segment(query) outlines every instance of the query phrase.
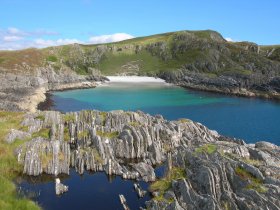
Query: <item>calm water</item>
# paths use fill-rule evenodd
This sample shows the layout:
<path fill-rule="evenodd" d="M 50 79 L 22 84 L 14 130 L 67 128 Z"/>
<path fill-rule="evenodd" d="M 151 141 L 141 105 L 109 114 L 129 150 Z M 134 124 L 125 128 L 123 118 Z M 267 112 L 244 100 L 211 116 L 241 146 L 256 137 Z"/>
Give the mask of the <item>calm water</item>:
<path fill-rule="evenodd" d="M 52 181 L 41 182 L 37 180 L 41 177 L 26 180 L 21 183 L 20 187 L 26 191 L 32 192 L 41 195 L 34 199 L 45 210 L 59 210 L 63 209 L 72 210 L 79 210 L 77 209 L 86 210 L 123 210 L 122 206 L 119 199 L 119 194 L 123 194 L 126 198 L 127 202 L 131 209 L 139 209 L 140 206 L 144 207 L 145 201 L 146 201 L 152 198 L 148 192 L 145 197 L 139 198 L 134 190 L 133 185 L 135 182 L 131 180 L 124 180 L 118 176 L 109 178 L 105 173 L 98 172 L 93 174 L 86 173 L 82 176 L 78 175 L 74 170 L 71 170 L 70 177 L 60 180 L 69 187 L 69 191 L 61 196 L 55 196 L 55 183 Z M 148 189 L 148 183 L 140 182 L 140 186 L 144 189 Z"/>
<path fill-rule="evenodd" d="M 176 86 L 161 84 L 151 84 L 146 83 L 145 85 L 124 83 L 111 83 L 110 85 L 97 87 L 93 89 L 73 90 L 61 92 L 54 92 L 52 96 L 54 103 L 51 109 L 58 110 L 65 112 L 70 111 L 77 111 L 85 109 L 96 109 L 106 111 L 119 109 L 132 111 L 139 110 L 152 114 L 162 114 L 166 119 L 173 120 L 180 118 L 188 118 L 200 122 L 210 128 L 216 130 L 222 134 L 243 139 L 250 143 L 261 140 L 265 140 L 280 145 L 280 103 L 266 100 L 242 98 L 187 90 Z"/>
<path fill-rule="evenodd" d="M 188 118 L 200 122 L 217 131 L 225 135 L 232 136 L 244 139 L 248 142 L 254 142 L 258 140 L 266 140 L 274 143 L 280 145 L 280 103 L 265 100 L 241 98 L 193 91 L 174 86 L 161 84 L 144 84 L 146 85 L 113 83 L 107 86 L 100 86 L 94 89 L 75 90 L 60 92 L 55 92 L 52 94 L 53 106 L 49 109 L 59 110 L 64 112 L 71 111 L 77 111 L 85 109 L 96 109 L 106 111 L 119 109 L 135 111 L 140 110 L 152 114 L 160 114 L 171 121 L 180 118 Z M 149 200 L 151 195 L 147 194 L 144 198 L 139 199 L 133 189 L 133 180 L 124 180 L 119 177 L 110 178 L 104 173 L 97 173 L 91 174 L 87 172 L 82 177 L 72 170 L 70 176 L 61 179 L 63 184 L 69 185 L 69 191 L 61 196 L 56 196 L 54 186 L 54 177 L 47 181 L 39 181 L 42 177 L 24 179 L 19 186 L 26 192 L 33 192 L 41 194 L 33 199 L 45 209 L 50 210 L 60 210 L 64 209 L 71 210 L 81 209 L 85 210 L 89 209 L 98 210 L 122 210 L 118 195 L 123 193 L 127 200 L 129 207 L 133 210 L 145 205 L 145 201 Z M 156 173 L 159 178 L 164 175 L 164 166 L 156 168 Z M 148 189 L 148 183 L 140 182 L 141 188 Z"/>
<path fill-rule="evenodd" d="M 81 176 L 72 169 L 71 168 L 69 176 L 65 175 L 60 177 L 61 182 L 69 187 L 69 191 L 59 196 L 56 196 L 55 191 L 55 186 L 54 177 L 45 175 L 36 177 L 31 176 L 25 177 L 20 181 L 19 180 L 18 188 L 23 195 L 30 198 L 36 202 L 45 210 L 101 210 L 124 210 L 119 199 L 119 193 L 124 195 L 131 210 L 137 210 L 141 207 L 145 207 L 145 202 L 151 199 L 151 194 L 147 192 L 143 198 L 139 198 L 134 189 L 133 184 L 138 182 L 142 189 L 148 191 L 149 184 L 143 181 L 127 180 L 123 179 L 119 176 L 109 176 L 102 172 L 91 173 L 86 172 Z M 159 178 L 164 176 L 165 170 L 165 165 L 156 167 L 155 171 L 156 175 Z"/>

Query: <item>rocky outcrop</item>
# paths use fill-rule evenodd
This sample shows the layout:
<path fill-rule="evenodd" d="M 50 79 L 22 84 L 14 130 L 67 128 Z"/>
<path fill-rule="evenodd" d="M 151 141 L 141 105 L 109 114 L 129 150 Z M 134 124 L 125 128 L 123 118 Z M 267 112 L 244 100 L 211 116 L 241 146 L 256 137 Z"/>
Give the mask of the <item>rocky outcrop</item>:
<path fill-rule="evenodd" d="M 146 203 L 148 209 L 160 210 L 167 209 L 280 209 L 279 197 L 280 193 L 280 147 L 263 141 L 255 144 L 247 144 L 241 140 L 224 137 L 200 124 L 188 120 L 168 121 L 159 116 L 152 116 L 139 112 L 132 112 L 114 111 L 110 112 L 90 111 L 82 111 L 71 113 L 62 114 L 58 112 L 39 112 L 26 115 L 23 125 L 28 127 L 28 132 L 34 138 L 18 148 L 16 153 L 19 161 L 24 165 L 24 173 L 28 175 L 39 175 L 43 173 L 57 175 L 61 173 L 69 174 L 69 168 L 74 167 L 78 173 L 83 174 L 85 170 L 92 171 L 103 171 L 110 175 L 115 174 L 127 179 L 133 179 L 155 182 L 155 186 L 151 187 L 154 198 Z M 162 181 L 157 179 L 155 175 L 155 166 L 166 163 L 168 165 L 166 174 Z M 136 184 L 135 189 L 140 197 L 145 193 Z"/>
<path fill-rule="evenodd" d="M 258 144 L 254 145 L 241 145 L 236 142 L 228 142 L 224 140 L 222 141 L 217 141 L 197 147 L 193 146 L 180 146 L 176 152 L 172 154 L 174 166 L 183 168 L 185 173 L 185 177 L 176 180 L 172 180 L 170 188 L 161 193 L 162 199 L 154 199 L 146 203 L 149 209 L 227 209 L 280 209 L 280 203 L 276 198 L 280 196 L 279 183 L 275 181 L 279 179 L 278 172 L 279 174 L 280 164 L 275 165 L 277 162 L 269 164 L 261 159 L 255 159 L 254 152 L 260 152 L 260 148 Z M 274 155 L 270 155 L 266 152 L 268 158 L 274 157 L 275 158 L 279 155 L 280 147 L 273 145 L 274 149 Z M 267 170 L 273 169 L 274 173 L 268 173 Z M 271 178 L 274 181 L 270 182 Z"/>
<path fill-rule="evenodd" d="M 11 129 L 11 130 L 6 138 L 6 142 L 8 143 L 12 143 L 17 139 L 22 139 L 31 138 L 31 137 L 30 133 L 26 132 L 13 129 Z"/>
<path fill-rule="evenodd" d="M 56 195 L 60 195 L 68 191 L 68 186 L 64 185 L 61 183 L 59 178 L 56 178 L 55 183 L 55 189 Z"/>
<path fill-rule="evenodd" d="M 37 73 L 33 73 L 29 75 L 22 74 L 0 73 L 1 84 L 0 89 L 0 110 L 21 111 L 28 111 L 35 112 L 38 104 L 46 99 L 45 92 L 53 90 L 61 90 L 79 88 L 90 88 L 95 87 L 100 82 L 106 80 L 104 77 L 91 75 L 92 76 L 84 76 L 78 75 L 72 71 L 65 71 L 57 73 L 53 68 L 49 67 L 42 67 L 37 69 Z"/>
<path fill-rule="evenodd" d="M 158 76 L 163 79 L 170 83 L 176 84 L 180 86 L 197 90 L 216 92 L 226 94 L 242 96 L 249 97 L 258 97 L 272 99 L 279 99 L 280 95 L 278 77 L 271 77 L 267 78 L 260 74 L 242 75 L 237 73 L 232 75 L 217 75 L 209 73 L 199 73 L 198 70 L 194 72 L 187 67 L 177 71 L 160 73 Z M 280 68 L 279 66 L 275 68 Z"/>

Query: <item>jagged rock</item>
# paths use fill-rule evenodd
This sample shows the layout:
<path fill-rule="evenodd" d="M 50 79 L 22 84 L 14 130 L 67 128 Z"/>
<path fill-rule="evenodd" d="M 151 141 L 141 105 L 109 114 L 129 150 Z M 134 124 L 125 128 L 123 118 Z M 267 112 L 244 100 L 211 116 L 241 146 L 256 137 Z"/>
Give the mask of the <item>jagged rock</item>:
<path fill-rule="evenodd" d="M 27 132 L 17 130 L 13 129 L 11 129 L 11 130 L 6 138 L 6 142 L 8 143 L 12 143 L 17 139 L 22 139 L 31 138 L 31 134 Z"/>
<path fill-rule="evenodd" d="M 124 195 L 119 195 L 119 198 L 124 210 L 130 210 L 130 208 L 129 208 L 125 198 Z"/>
<path fill-rule="evenodd" d="M 139 173 L 144 181 L 148 182 L 153 181 L 155 181 L 156 178 L 154 170 L 152 166 L 142 162 L 140 163 L 139 163 L 133 166 L 134 169 L 139 172 Z"/>
<path fill-rule="evenodd" d="M 139 184 L 134 183 L 134 188 L 139 198 L 140 197 L 141 198 L 145 196 L 146 192 L 147 191 L 142 190 Z"/>
<path fill-rule="evenodd" d="M 61 183 L 60 184 L 60 180 L 61 179 L 57 178 L 55 180 L 55 189 L 56 195 L 60 195 L 68 191 L 68 186 L 64 185 Z"/>
<path fill-rule="evenodd" d="M 280 203 L 279 199 L 280 195 L 280 150 L 278 146 L 263 142 L 259 142 L 254 145 L 245 143 L 244 141 L 221 136 L 216 132 L 208 129 L 203 125 L 188 120 L 168 122 L 160 116 L 153 117 L 142 112 L 132 112 L 114 111 L 106 113 L 97 111 L 85 111 L 63 114 L 51 111 L 26 115 L 24 122 L 30 132 L 46 129 L 50 129 L 49 138 L 38 137 L 27 142 L 16 150 L 18 161 L 24 165 L 23 173 L 36 176 L 44 173 L 56 175 L 63 173 L 69 174 L 69 168 L 74 167 L 78 173 L 83 174 L 85 170 L 94 171 L 103 171 L 110 175 L 119 175 L 125 179 L 141 179 L 148 182 L 156 180 L 154 168 L 156 165 L 166 163 L 168 167 L 166 176 L 171 176 L 173 180 L 166 179 L 169 187 L 166 192 L 156 191 L 152 193 L 154 197 L 160 196 L 160 199 L 153 199 L 146 204 L 149 209 L 160 210 L 189 209 L 193 210 L 204 209 L 216 210 L 227 209 L 279 209 Z M 136 190 L 140 196 L 143 196 L 143 191 L 136 185 Z M 174 169 L 176 173 L 172 175 Z"/>
<path fill-rule="evenodd" d="M 262 142 L 257 142 L 255 145 L 256 148 L 263 150 L 269 150 L 267 151 L 276 149 L 280 148 L 276 145 L 268 142 L 260 141 Z"/>

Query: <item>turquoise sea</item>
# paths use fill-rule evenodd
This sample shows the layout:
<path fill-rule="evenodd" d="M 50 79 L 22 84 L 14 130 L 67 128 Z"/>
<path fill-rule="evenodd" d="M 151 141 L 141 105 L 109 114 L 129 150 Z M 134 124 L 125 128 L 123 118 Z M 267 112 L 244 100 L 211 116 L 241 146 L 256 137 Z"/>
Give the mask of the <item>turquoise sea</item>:
<path fill-rule="evenodd" d="M 251 98 L 243 98 L 189 90 L 177 86 L 160 83 L 110 83 L 91 89 L 72 90 L 60 92 L 53 92 L 51 97 L 53 104 L 50 109 L 57 110 L 64 112 L 88 109 L 95 109 L 104 111 L 117 110 L 121 109 L 134 111 L 139 110 L 149 113 L 153 115 L 160 114 L 169 120 L 175 120 L 181 118 L 187 118 L 202 123 L 211 129 L 215 130 L 224 135 L 243 139 L 249 143 L 264 140 L 280 145 L 280 102 Z"/>

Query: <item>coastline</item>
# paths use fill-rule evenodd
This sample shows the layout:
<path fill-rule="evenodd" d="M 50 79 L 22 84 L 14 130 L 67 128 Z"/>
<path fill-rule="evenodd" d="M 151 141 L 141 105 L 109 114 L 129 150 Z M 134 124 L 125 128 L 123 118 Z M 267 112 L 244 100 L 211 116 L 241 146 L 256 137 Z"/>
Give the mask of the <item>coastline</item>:
<path fill-rule="evenodd" d="M 167 82 L 163 79 L 156 77 L 140 76 L 107 76 L 107 77 L 110 81 L 108 82 L 114 82 L 131 83 L 165 83 Z"/>
<path fill-rule="evenodd" d="M 269 100 L 277 102 L 280 102 L 280 94 L 275 94 L 264 92 L 258 92 L 250 90 L 244 88 L 231 90 L 232 89 L 229 89 L 225 90 L 214 87 L 210 87 L 195 85 L 183 83 L 178 82 L 180 83 L 171 83 L 178 86 L 179 86 L 183 88 L 192 90 L 197 91 L 207 92 L 212 93 L 224 95 L 233 97 L 250 98 L 260 99 L 265 100 Z"/>
<path fill-rule="evenodd" d="M 137 84 L 144 83 L 155 83 L 160 84 L 160 83 L 168 85 L 175 85 L 187 89 L 195 91 L 205 92 L 233 97 L 250 98 L 266 100 L 271 100 L 276 102 L 280 102 L 280 95 L 276 95 L 272 97 L 266 93 L 259 93 L 250 91 L 246 89 L 227 90 L 227 91 L 220 89 L 216 88 L 212 88 L 204 86 L 193 85 L 184 83 L 169 83 L 162 79 L 157 77 L 139 76 L 106 76 L 110 81 L 102 82 L 84 82 L 64 84 L 56 84 L 55 87 L 46 91 L 40 91 L 40 87 L 37 95 L 33 97 L 35 99 L 35 103 L 29 103 L 31 112 L 35 112 L 38 110 L 50 110 L 53 103 L 51 99 L 52 91 L 62 91 L 80 89 L 87 89 L 94 88 L 100 85 L 108 84 L 113 83 L 133 83 Z M 42 92 L 45 95 L 42 98 Z"/>
<path fill-rule="evenodd" d="M 50 89 L 46 91 L 39 91 L 38 95 L 36 93 L 37 97 L 43 93 L 44 94 L 44 98 L 40 97 L 41 100 L 36 100 L 34 104 L 29 103 L 29 111 L 31 112 L 35 112 L 39 110 L 43 111 L 44 110 L 52 110 L 49 108 L 51 108 L 54 102 L 51 98 L 53 90 L 54 91 L 61 91 L 61 92 L 69 90 L 81 89 L 85 89 L 96 88 L 97 86 L 112 83 L 138 83 L 136 84 L 143 83 L 150 83 L 148 84 L 154 83 L 158 84 L 160 83 L 169 85 L 171 83 L 168 83 L 164 80 L 159 78 L 143 76 L 108 76 L 106 78 L 110 79 L 108 80 L 110 81 L 102 82 L 93 82 L 95 83 L 88 82 L 76 83 L 66 84 L 56 85 L 55 88 Z M 36 108 L 33 107 L 36 106 Z M 38 90 L 40 89 L 39 87 Z M 36 98 L 35 96 L 33 97 Z"/>
<path fill-rule="evenodd" d="M 38 111 L 38 106 L 39 106 L 43 107 L 47 105 L 43 103 L 50 103 L 49 98 L 51 90 L 52 91 L 62 91 L 76 89 L 85 89 L 94 88 L 101 84 L 101 82 L 97 82 L 83 81 L 85 82 L 80 82 L 61 84 L 50 84 L 54 87 L 49 88 L 44 86 L 41 86 L 35 89 L 33 93 L 30 95 L 25 96 L 21 102 L 17 104 L 22 110 L 33 113 L 37 111 Z"/>

